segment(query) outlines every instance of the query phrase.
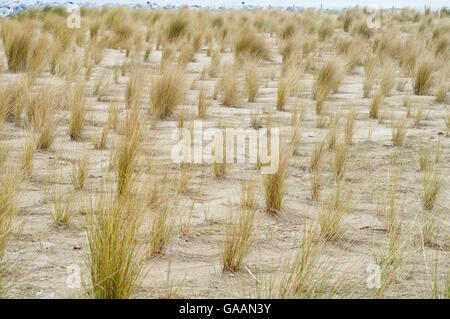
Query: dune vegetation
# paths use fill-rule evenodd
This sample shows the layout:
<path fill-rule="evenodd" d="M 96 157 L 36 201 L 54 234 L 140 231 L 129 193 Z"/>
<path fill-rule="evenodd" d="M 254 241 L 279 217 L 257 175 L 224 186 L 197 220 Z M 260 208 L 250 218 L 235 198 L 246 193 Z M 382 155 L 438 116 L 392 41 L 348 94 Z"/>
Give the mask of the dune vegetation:
<path fill-rule="evenodd" d="M 450 19 L 447 11 L 384 10 L 379 28 L 367 25 L 368 9 L 354 8 L 339 12 L 263 10 L 158 10 L 123 7 L 81 8 L 81 28 L 70 28 L 65 24 L 68 14 L 62 6 L 25 10 L 0 22 L 0 298 L 34 298 L 38 292 L 53 292 L 57 298 L 329 298 L 448 298 L 450 290 L 450 214 L 450 106 L 448 93 L 450 72 Z M 247 153 L 242 164 L 229 149 L 221 153 L 218 142 L 229 143 L 227 128 L 241 129 L 249 135 L 266 131 L 269 162 L 259 154 L 253 158 Z M 67 284 L 68 268 L 78 266 L 81 284 L 75 288 Z M 367 285 L 371 269 L 379 270 L 379 286 Z M 184 144 L 184 161 L 174 161 L 175 144 Z M 197 135 L 205 132 L 200 156 Z M 217 137 L 210 145 L 205 131 Z M 276 171 L 266 170 L 276 162 Z"/>

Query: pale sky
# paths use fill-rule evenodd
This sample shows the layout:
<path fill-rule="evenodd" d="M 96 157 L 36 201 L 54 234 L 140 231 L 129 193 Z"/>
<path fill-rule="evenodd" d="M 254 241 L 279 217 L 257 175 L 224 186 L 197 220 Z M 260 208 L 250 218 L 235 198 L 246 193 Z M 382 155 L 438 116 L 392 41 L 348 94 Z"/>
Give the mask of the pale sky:
<path fill-rule="evenodd" d="M 290 6 L 294 5 L 304 7 L 320 7 L 321 2 L 324 8 L 335 8 L 352 7 L 356 5 L 363 6 L 377 6 L 383 8 L 392 8 L 393 4 L 396 7 L 404 7 L 406 6 L 418 8 L 422 8 L 426 5 L 435 8 L 440 8 L 443 6 L 449 5 L 447 0 L 430 0 L 426 1 L 410 0 L 361 0 L 357 1 L 345 0 L 321 0 L 317 1 L 309 0 L 304 1 L 288 0 L 246 0 L 246 4 L 260 5 L 265 6 L 269 5 L 276 6 Z M 165 0 L 155 0 L 159 4 L 198 4 L 203 6 L 224 4 L 227 6 L 241 6 L 241 0 Z"/>
<path fill-rule="evenodd" d="M 285 7 L 294 5 L 301 7 L 314 7 L 318 8 L 322 4 L 324 8 L 339 8 L 352 7 L 358 5 L 361 7 L 367 6 L 368 7 L 391 8 L 394 6 L 397 8 L 406 7 L 421 9 L 423 9 L 425 5 L 434 9 L 438 9 L 445 6 L 449 6 L 448 0 L 428 0 L 424 1 L 416 0 L 359 0 L 355 1 L 347 0 L 320 0 L 316 1 L 310 0 L 301 1 L 295 0 L 247 0 L 245 4 L 253 5 L 266 6 L 270 5 L 275 6 L 281 6 Z M 203 6 L 217 7 L 222 5 L 226 7 L 241 7 L 241 0 L 150 0 L 150 2 L 154 2 L 160 5 L 172 4 L 176 5 L 180 5 L 184 4 L 193 5 L 197 4 Z M 93 1 L 85 0 L 71 0 L 77 3 L 89 2 L 98 4 L 113 3 L 119 3 L 123 4 L 128 3 L 146 4 L 147 0 L 97 0 Z M 40 0 L 44 3 L 49 2 L 60 2 L 67 3 L 67 0 Z M 8 0 L 12 2 L 25 2 L 23 3 L 36 2 L 33 0 Z M 0 0 L 0 2 L 4 2 L 4 0 Z"/>

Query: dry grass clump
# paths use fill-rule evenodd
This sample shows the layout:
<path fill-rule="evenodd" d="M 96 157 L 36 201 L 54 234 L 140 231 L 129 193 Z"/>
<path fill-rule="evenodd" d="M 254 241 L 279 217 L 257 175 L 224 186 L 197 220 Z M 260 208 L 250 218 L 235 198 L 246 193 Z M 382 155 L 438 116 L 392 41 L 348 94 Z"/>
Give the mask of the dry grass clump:
<path fill-rule="evenodd" d="M 445 269 L 445 265 L 442 265 L 441 259 L 444 259 L 440 252 L 434 252 L 435 256 L 433 261 L 431 261 L 427 268 L 431 268 L 431 271 L 427 271 L 427 275 L 425 287 L 425 297 L 433 299 L 450 299 L 450 271 L 447 269 Z M 426 254 L 424 254 L 425 263 L 428 263 Z M 439 248 L 439 246 L 430 246 L 433 248 Z"/>
<path fill-rule="evenodd" d="M 436 93 L 436 99 L 435 97 L 436 103 L 440 103 L 444 102 L 447 94 L 448 88 L 445 80 L 441 80 Z"/>
<path fill-rule="evenodd" d="M 102 25 L 100 19 L 95 19 L 95 20 L 90 22 L 89 27 L 89 37 L 91 41 L 96 41 L 101 30 Z"/>
<path fill-rule="evenodd" d="M 321 112 L 323 103 L 326 98 L 332 93 L 337 91 L 343 79 L 344 73 L 343 66 L 342 62 L 338 59 L 334 59 L 326 62 L 319 70 L 315 75 L 312 89 L 313 97 L 316 101 L 316 111 L 319 115 Z"/>
<path fill-rule="evenodd" d="M 113 129 L 115 132 L 119 128 L 119 124 L 120 110 L 119 104 L 112 101 L 108 109 L 108 122 L 107 120 L 108 127 L 109 129 Z"/>
<path fill-rule="evenodd" d="M 79 190 L 83 189 L 88 176 L 89 166 L 90 168 L 89 159 L 89 158 L 86 153 L 80 160 L 72 164 L 72 169 L 70 177 L 75 190 Z"/>
<path fill-rule="evenodd" d="M 406 116 L 409 117 L 410 117 L 411 102 L 410 101 L 410 94 L 405 94 L 403 100 L 403 106 L 407 108 L 407 112 Z"/>
<path fill-rule="evenodd" d="M 382 108 L 384 97 L 382 93 L 380 92 L 373 97 L 373 98 L 370 104 L 369 110 L 369 114 L 370 118 L 377 119 L 379 118 L 380 114 L 380 109 Z"/>
<path fill-rule="evenodd" d="M 329 125 L 330 120 L 329 116 L 319 114 L 316 119 L 316 127 L 320 129 L 327 128 Z"/>
<path fill-rule="evenodd" d="M 370 92 L 373 86 L 375 78 L 375 69 L 377 61 L 377 59 L 375 55 L 369 55 L 364 62 L 364 72 L 363 93 L 363 97 L 365 98 L 369 97 Z"/>
<path fill-rule="evenodd" d="M 189 163 L 182 163 L 181 162 L 179 171 L 178 188 L 178 193 L 180 194 L 184 194 L 187 192 L 189 183 L 193 175 L 193 169 L 191 164 Z"/>
<path fill-rule="evenodd" d="M 6 246 L 11 235 L 13 226 L 13 222 L 17 212 L 17 201 L 16 201 L 22 180 L 22 176 L 20 172 L 14 171 L 12 168 L 7 167 L 3 168 L 0 168 L 0 292 L 2 291 L 2 287 L 1 283 L 2 279 L 2 264 L 4 255 L 6 250 Z"/>
<path fill-rule="evenodd" d="M 374 256 L 374 261 L 380 270 L 380 274 L 379 287 L 376 286 L 371 289 L 371 295 L 376 298 L 381 298 L 385 296 L 386 292 L 397 280 L 405 264 L 404 255 L 407 244 L 404 239 L 404 235 L 402 233 L 401 228 L 398 226 L 389 233 L 389 239 L 387 247 Z"/>
<path fill-rule="evenodd" d="M 321 187 L 322 177 L 320 170 L 315 170 L 317 171 L 314 171 L 311 177 L 311 183 L 310 181 L 311 187 L 311 197 L 313 201 L 318 201 L 319 199 L 320 191 Z"/>
<path fill-rule="evenodd" d="M 286 23 L 286 24 L 282 26 L 279 30 L 279 38 L 283 40 L 287 40 L 293 38 L 297 32 L 296 27 L 293 23 Z"/>
<path fill-rule="evenodd" d="M 186 110 L 182 110 L 177 116 L 177 127 L 180 128 L 184 128 L 186 119 L 188 114 Z"/>
<path fill-rule="evenodd" d="M 88 263 L 91 282 L 91 286 L 88 291 L 95 299 L 127 299 L 131 297 L 135 288 L 141 281 L 145 272 L 145 249 L 141 247 L 136 239 L 137 233 L 142 223 L 142 203 L 132 191 L 126 196 L 122 196 L 118 199 L 110 192 L 106 190 L 101 190 L 97 199 L 91 198 L 87 211 L 87 241 L 89 254 Z"/>
<path fill-rule="evenodd" d="M 217 77 L 217 73 L 219 69 L 221 60 L 221 56 L 219 51 L 215 50 L 214 50 L 211 55 L 211 62 L 208 69 L 208 73 L 209 77 L 213 78 Z"/>
<path fill-rule="evenodd" d="M 193 62 L 195 59 L 195 53 L 194 49 L 190 46 L 186 45 L 182 50 L 179 55 L 178 58 L 178 64 L 181 68 L 185 68 L 189 62 Z"/>
<path fill-rule="evenodd" d="M 32 173 L 33 167 L 33 162 L 34 156 L 36 149 L 36 142 L 35 137 L 32 133 L 28 132 L 27 135 L 25 142 L 23 144 L 19 157 L 19 165 L 21 170 L 24 177 L 30 177 Z"/>
<path fill-rule="evenodd" d="M 397 91 L 401 92 L 405 92 L 406 90 L 405 88 L 407 83 L 407 79 L 405 78 L 399 78 L 397 82 Z"/>
<path fill-rule="evenodd" d="M 421 144 L 419 148 L 419 168 L 421 171 L 425 171 L 432 165 L 431 152 L 431 146 L 428 144 Z"/>
<path fill-rule="evenodd" d="M 246 26 L 240 30 L 238 34 L 235 36 L 233 44 L 234 52 L 236 61 L 241 61 L 242 58 L 252 57 L 253 58 L 263 60 L 271 60 L 270 52 L 265 41 L 261 36 L 257 35 L 255 31 L 250 28 L 251 27 Z"/>
<path fill-rule="evenodd" d="M 337 141 L 338 135 L 338 117 L 334 122 L 330 123 L 330 127 L 328 132 L 326 136 L 328 147 L 329 150 L 333 150 L 335 147 Z"/>
<path fill-rule="evenodd" d="M 236 66 L 231 66 L 228 64 L 224 65 L 222 75 L 218 83 L 219 88 L 222 93 L 222 99 L 223 105 L 228 106 L 238 106 L 240 98 L 238 88 L 238 82 L 236 76 Z"/>
<path fill-rule="evenodd" d="M 310 167 L 311 171 L 317 171 L 320 167 L 321 160 L 325 152 L 325 144 L 322 140 L 321 142 L 315 143 L 311 154 L 310 163 Z"/>
<path fill-rule="evenodd" d="M 28 122 L 34 129 L 36 137 L 36 145 L 38 149 L 46 150 L 51 146 L 55 138 L 56 124 L 54 120 L 55 103 L 55 97 L 51 91 L 49 92 L 48 88 L 42 88 L 35 94 L 30 94 L 29 97 L 26 108 L 26 113 Z"/>
<path fill-rule="evenodd" d="M 126 87 L 125 92 L 125 105 L 126 109 L 134 108 L 138 108 L 141 96 L 143 91 L 144 85 L 144 71 L 142 66 L 137 65 L 133 67 L 130 73 L 129 80 Z"/>
<path fill-rule="evenodd" d="M 438 249 L 442 248 L 439 241 L 440 234 L 442 230 L 442 226 L 440 222 L 440 213 L 437 209 L 435 212 L 427 212 L 423 214 L 422 219 L 421 232 L 423 244 L 431 248 Z"/>
<path fill-rule="evenodd" d="M 105 149 L 109 132 L 109 126 L 106 124 L 105 124 L 102 129 L 100 134 L 99 135 L 93 135 L 91 139 L 95 149 L 96 149 L 100 150 Z"/>
<path fill-rule="evenodd" d="M 288 87 L 290 96 L 299 96 L 301 92 L 300 80 L 306 67 L 304 63 L 302 63 L 299 53 L 296 53 L 291 56 L 291 58 L 283 63 L 281 67 L 280 73 L 280 77 L 285 79 L 289 79 L 289 85 Z"/>
<path fill-rule="evenodd" d="M 177 15 L 174 19 L 172 19 L 167 27 L 166 34 L 167 38 L 169 41 L 173 41 L 178 39 L 186 33 L 188 28 L 188 20 L 184 19 L 181 15 Z"/>
<path fill-rule="evenodd" d="M 7 115 L 8 110 L 7 109 L 5 106 L 6 105 L 1 104 L 0 107 L 0 129 L 2 128 L 4 123 L 5 123 Z M 4 96 L 3 95 L 1 91 L 0 94 L 0 98 Z"/>
<path fill-rule="evenodd" d="M 251 178 L 247 180 L 243 180 L 241 185 L 240 202 L 242 209 L 256 209 L 257 205 L 257 193 L 256 184 L 257 182 L 255 178 Z"/>
<path fill-rule="evenodd" d="M 450 126 L 450 111 L 447 111 L 446 115 L 444 117 L 444 121 L 446 125 L 446 134 L 447 138 L 449 136 Z"/>
<path fill-rule="evenodd" d="M 82 135 L 83 129 L 84 131 L 85 120 L 87 112 L 87 106 L 85 92 L 85 87 L 81 84 L 77 84 L 73 90 L 73 96 L 70 119 L 69 120 L 69 135 L 72 140 L 76 141 L 80 139 Z"/>
<path fill-rule="evenodd" d="M 283 66 L 285 66 L 295 59 L 298 58 L 298 50 L 299 50 L 297 41 L 293 38 L 290 38 L 290 39 L 282 41 L 279 45 L 279 53 L 281 53 Z"/>
<path fill-rule="evenodd" d="M 224 154 L 222 159 L 213 153 L 212 155 L 213 157 L 211 164 L 213 175 L 216 179 L 222 179 L 226 177 L 228 173 L 229 166 L 225 161 L 225 154 Z"/>
<path fill-rule="evenodd" d="M 338 284 L 335 283 L 331 284 L 330 279 L 334 265 L 328 260 L 320 255 L 322 245 L 317 243 L 315 230 L 312 226 L 306 225 L 303 231 L 301 242 L 296 250 L 293 262 L 288 262 L 290 269 L 285 273 L 277 273 L 274 277 L 268 284 L 263 286 L 264 290 L 264 298 L 324 298 L 331 298 L 336 295 Z"/>
<path fill-rule="evenodd" d="M 163 70 L 161 75 L 153 80 L 150 91 L 150 103 L 152 111 L 152 118 L 156 119 L 158 118 L 163 119 L 172 115 L 177 106 L 180 104 L 184 96 L 183 91 L 184 79 L 184 75 L 181 69 L 174 67 L 168 67 Z"/>
<path fill-rule="evenodd" d="M 231 222 L 226 225 L 221 248 L 222 270 L 225 271 L 236 272 L 240 269 L 244 259 L 250 248 L 252 243 L 256 213 L 256 209 L 246 208 L 242 207 L 238 216 L 230 216 Z"/>
<path fill-rule="evenodd" d="M 162 256 L 165 254 L 167 247 L 171 237 L 172 232 L 172 228 L 174 224 L 176 215 L 177 207 L 178 204 L 176 200 L 165 200 L 158 206 L 153 209 L 151 213 L 151 231 L 149 237 L 149 247 L 147 251 L 147 257 Z"/>
<path fill-rule="evenodd" d="M 401 45 L 401 41 L 395 36 L 387 36 L 387 32 L 382 34 L 378 34 L 373 40 L 372 45 L 372 50 L 377 56 L 383 64 L 386 60 L 388 61 L 395 56 L 398 52 Z"/>
<path fill-rule="evenodd" d="M 289 90 L 292 84 L 292 78 L 286 75 L 284 75 L 279 79 L 277 93 L 277 105 L 276 103 L 277 110 L 281 111 L 283 110 L 286 103 L 287 96 L 289 92 Z"/>
<path fill-rule="evenodd" d="M 396 231 L 399 221 L 399 208 L 397 204 L 397 200 L 398 186 L 401 173 L 400 169 L 396 174 L 389 175 L 387 183 L 388 187 L 381 195 L 381 203 L 377 204 L 377 208 L 376 209 L 378 214 L 384 217 L 384 225 L 386 230 L 390 232 L 392 231 Z"/>
<path fill-rule="evenodd" d="M 393 87 L 395 82 L 393 63 L 389 58 L 388 60 L 383 62 L 383 67 L 380 84 L 380 92 L 385 96 L 390 96 Z"/>
<path fill-rule="evenodd" d="M 258 71 L 258 64 L 254 62 L 248 62 L 246 67 L 245 74 L 245 82 L 248 98 L 248 102 L 254 102 L 259 90 L 260 84 L 260 75 Z"/>
<path fill-rule="evenodd" d="M 134 182 L 135 175 L 135 171 L 137 167 L 137 161 L 138 149 L 142 134 L 139 122 L 138 115 L 134 110 L 132 113 L 127 115 L 125 126 L 125 134 L 121 137 L 115 150 L 111 150 L 113 153 L 113 166 L 115 170 L 117 183 L 117 192 L 119 196 L 121 196 L 128 193 Z"/>
<path fill-rule="evenodd" d="M 357 118 L 358 112 L 357 108 L 352 108 L 348 113 L 346 118 L 345 127 L 345 140 L 346 144 L 351 145 L 353 140 L 354 127 L 356 118 Z"/>
<path fill-rule="evenodd" d="M 96 42 L 89 42 L 89 44 L 85 52 L 88 61 L 90 61 L 90 65 L 94 64 L 97 65 L 102 61 L 105 47 L 106 45 L 105 41 L 98 41 Z"/>
<path fill-rule="evenodd" d="M 28 91 L 28 82 L 25 77 L 24 77 L 0 88 L 0 115 L 3 119 L 3 121 L 15 122 L 17 125 L 21 124 L 21 119 L 24 107 L 27 103 Z"/>
<path fill-rule="evenodd" d="M 417 39 L 414 39 L 411 35 L 406 40 L 401 48 L 399 59 L 400 65 L 403 71 L 406 76 L 413 76 L 414 72 L 416 68 L 417 61 L 419 48 L 416 44 L 417 44 Z"/>
<path fill-rule="evenodd" d="M 345 169 L 345 164 L 347 156 L 348 148 L 349 147 L 345 140 L 336 144 L 335 149 L 332 165 L 333 169 L 333 175 L 335 180 L 339 180 L 342 179 Z"/>
<path fill-rule="evenodd" d="M 123 17 L 111 28 L 113 32 L 111 36 L 109 37 L 108 42 L 108 46 L 115 49 L 125 50 L 126 57 L 130 57 L 131 49 L 133 44 L 131 39 L 134 39 L 135 29 L 131 22 L 127 17 Z"/>
<path fill-rule="evenodd" d="M 174 46 L 168 43 L 169 44 L 165 44 L 162 50 L 162 54 L 160 62 L 160 71 L 163 71 L 166 67 L 168 64 L 169 66 L 171 61 L 174 57 L 176 52 Z"/>
<path fill-rule="evenodd" d="M 259 129 L 263 127 L 262 118 L 262 116 L 260 112 L 252 112 L 250 115 L 250 127 L 254 128 L 255 129 Z"/>
<path fill-rule="evenodd" d="M 423 209 L 428 211 L 432 210 L 435 205 L 436 201 L 441 190 L 444 182 L 443 177 L 439 175 L 435 167 L 433 166 L 424 172 L 422 179 L 423 192 L 422 197 L 422 205 Z"/>
<path fill-rule="evenodd" d="M 43 119 L 38 130 L 37 145 L 36 145 L 38 149 L 47 150 L 52 144 L 55 138 L 55 134 L 56 126 L 53 120 L 50 115 L 47 118 Z"/>
<path fill-rule="evenodd" d="M 93 95 L 97 97 L 97 101 L 102 101 L 106 100 L 104 98 L 107 92 L 111 85 L 110 79 L 107 78 L 107 75 L 104 71 L 96 81 L 94 85 Z"/>
<path fill-rule="evenodd" d="M 53 221 L 57 225 L 62 225 L 69 228 L 71 221 L 71 210 L 73 199 L 72 195 L 67 196 L 66 197 L 58 186 L 51 194 L 51 200 L 52 202 L 50 208 L 51 213 Z"/>
<path fill-rule="evenodd" d="M 348 73 L 353 73 L 358 66 L 362 65 L 364 61 L 362 60 L 361 53 L 363 49 L 364 40 L 358 36 L 346 41 L 345 41 L 343 46 L 339 52 L 343 54 L 346 58 L 346 69 Z"/>
<path fill-rule="evenodd" d="M 177 62 L 180 66 L 180 67 L 184 68 L 186 67 L 188 63 L 196 61 L 195 60 L 196 48 L 194 48 L 194 44 L 188 39 L 187 39 L 183 41 L 178 45 L 178 50 L 180 51 L 178 57 Z"/>
<path fill-rule="evenodd" d="M 24 26 L 20 23 L 15 21 L 9 21 L 2 24 L 2 31 L 1 33 L 3 42 L 5 49 L 5 53 L 8 65 L 8 69 L 13 72 L 22 72 L 26 70 L 27 66 L 28 59 L 28 55 L 31 49 L 32 45 L 32 32 L 29 30 L 25 30 Z"/>
<path fill-rule="evenodd" d="M 150 46 L 147 46 L 143 57 L 143 62 L 148 62 L 152 51 L 152 46 L 148 45 Z"/>
<path fill-rule="evenodd" d="M 418 106 L 416 111 L 414 115 L 414 125 L 417 127 L 419 127 L 423 118 L 424 114 L 423 113 L 423 106 L 422 104 Z"/>
<path fill-rule="evenodd" d="M 198 100 L 198 114 L 200 118 L 205 118 L 207 113 L 207 110 L 209 106 L 209 102 L 206 96 L 206 91 L 205 87 L 201 87 L 199 91 Z"/>
<path fill-rule="evenodd" d="M 343 183 L 338 183 L 332 193 L 328 199 L 322 206 L 319 213 L 320 234 L 321 238 L 327 241 L 334 241 L 342 237 L 343 231 L 341 227 L 342 222 L 351 205 L 350 195 L 344 188 Z"/>
<path fill-rule="evenodd" d="M 321 22 L 317 30 L 317 33 L 320 41 L 324 41 L 329 38 L 330 38 L 334 31 L 334 24 L 332 20 L 328 17 L 325 17 Z"/>
<path fill-rule="evenodd" d="M 392 118 L 391 123 L 392 134 L 393 146 L 397 147 L 401 147 L 404 145 L 404 141 L 406 136 L 406 132 L 407 128 L 406 124 L 406 118 L 405 116 L 401 116 L 396 118 Z"/>
<path fill-rule="evenodd" d="M 30 94 L 27 103 L 26 112 L 28 123 L 31 125 L 35 132 L 36 138 L 36 146 L 38 149 L 47 150 L 52 144 L 55 137 L 56 125 L 53 118 L 54 110 L 54 97 L 48 90 L 48 88 L 42 88 L 35 94 Z"/>
<path fill-rule="evenodd" d="M 51 44 L 49 39 L 48 39 L 47 35 L 41 35 L 32 42 L 32 46 L 27 58 L 27 65 L 26 69 L 28 77 L 31 81 L 33 80 L 44 71 L 47 65 L 48 53 L 48 49 Z"/>
<path fill-rule="evenodd" d="M 434 63 L 433 61 L 425 57 L 418 65 L 413 84 L 413 89 L 415 94 L 420 95 L 427 95 L 431 89 L 432 83 L 432 75 Z"/>
<path fill-rule="evenodd" d="M 281 145 L 280 148 L 278 162 L 279 160 L 278 170 L 272 174 L 268 174 L 263 177 L 264 181 L 265 206 L 268 213 L 275 215 L 277 215 L 281 212 L 283 200 L 285 193 L 285 183 L 288 171 L 290 156 L 292 152 L 289 147 Z"/>
<path fill-rule="evenodd" d="M 8 158 L 10 151 L 9 147 L 8 147 L 1 143 L 0 146 L 0 170 L 3 169 L 5 163 Z"/>
<path fill-rule="evenodd" d="M 49 108 L 50 102 L 50 98 L 47 90 L 40 89 L 36 94 L 29 93 L 26 104 L 26 118 L 27 122 L 31 127 L 36 128 L 40 126 L 41 120 L 47 116 L 51 111 Z"/>
<path fill-rule="evenodd" d="M 293 125 L 290 135 L 289 147 L 291 150 L 293 155 L 299 155 L 298 144 L 299 146 L 299 141 L 301 137 L 301 132 L 300 128 L 296 125 L 294 127 Z"/>

